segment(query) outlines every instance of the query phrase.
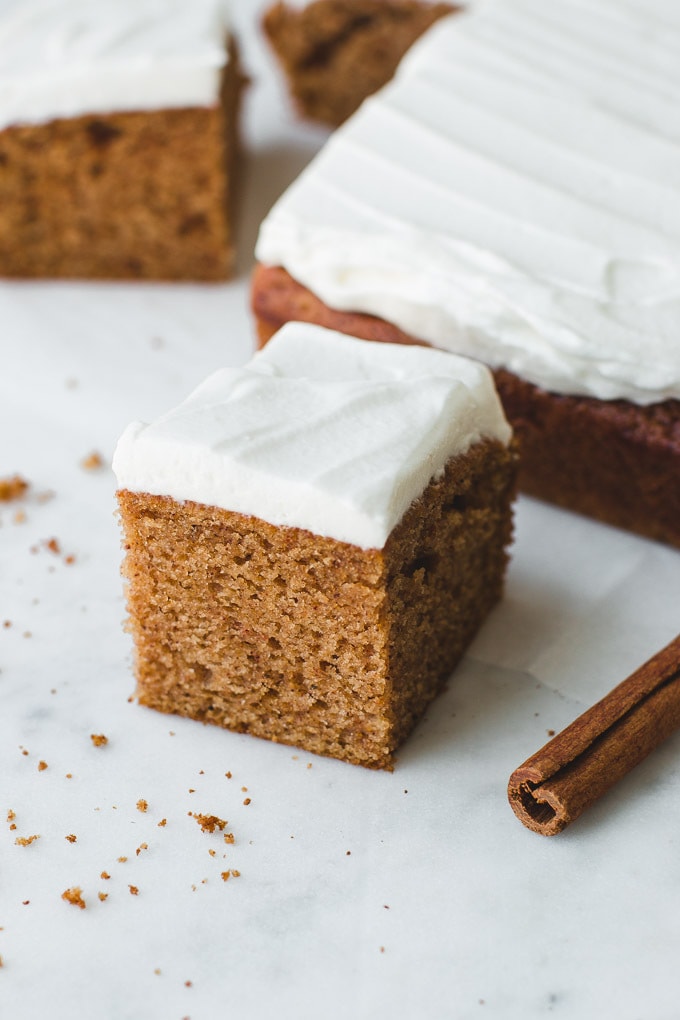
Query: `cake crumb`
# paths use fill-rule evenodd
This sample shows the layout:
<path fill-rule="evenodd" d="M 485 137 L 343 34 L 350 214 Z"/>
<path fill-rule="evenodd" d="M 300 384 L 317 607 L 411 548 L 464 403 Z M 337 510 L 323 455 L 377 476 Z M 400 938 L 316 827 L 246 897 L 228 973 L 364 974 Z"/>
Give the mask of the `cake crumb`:
<path fill-rule="evenodd" d="M 145 813 L 148 809 L 148 803 L 145 799 L 141 798 L 136 803 L 136 807 L 139 812 Z"/>
<path fill-rule="evenodd" d="M 91 734 L 90 738 L 92 742 L 95 747 L 99 747 L 104 746 L 108 744 L 108 738 L 103 734 Z"/>
<path fill-rule="evenodd" d="M 148 843 L 144 842 L 138 846 L 135 852 L 138 857 L 143 850 L 148 850 Z"/>
<path fill-rule="evenodd" d="M 38 764 L 38 771 L 43 771 L 47 769 L 48 765 L 44 760 L 40 760 Z"/>
<path fill-rule="evenodd" d="M 136 896 L 139 894 L 139 890 L 137 886 L 135 885 L 129 884 L 128 887 L 131 895 Z"/>
<path fill-rule="evenodd" d="M 12 809 L 8 809 L 7 816 L 7 821 L 9 822 L 13 822 L 16 818 L 16 814 L 14 810 Z"/>
<path fill-rule="evenodd" d="M 165 827 L 167 824 L 167 820 L 166 818 L 162 818 L 157 824 L 158 827 Z"/>
<path fill-rule="evenodd" d="M 23 479 L 20 475 L 16 474 L 7 478 L 0 478 L 0 502 L 9 502 L 19 499 L 25 494 L 29 487 L 29 483 Z"/>
<path fill-rule="evenodd" d="M 240 877 L 240 871 L 236 869 L 228 869 L 225 871 L 221 872 L 221 877 L 224 882 L 228 881 L 232 877 Z"/>
<path fill-rule="evenodd" d="M 27 520 L 27 513 L 23 510 L 17 510 L 13 517 L 13 523 L 17 525 L 24 524 Z"/>
<path fill-rule="evenodd" d="M 40 838 L 40 834 L 34 834 L 27 837 L 23 837 L 17 836 L 15 840 L 15 844 L 21 846 L 29 846 Z"/>
<path fill-rule="evenodd" d="M 553 729 L 548 729 L 546 732 L 548 736 L 552 737 L 555 736 L 556 731 Z"/>
<path fill-rule="evenodd" d="M 107 899 L 109 894 L 105 892 L 101 891 L 98 894 L 98 896 L 99 900 L 103 902 Z"/>
<path fill-rule="evenodd" d="M 73 844 L 77 841 L 77 836 L 74 834 L 67 834 L 65 838 L 67 841 Z"/>
<path fill-rule="evenodd" d="M 93 451 L 82 459 L 80 465 L 85 471 L 95 471 L 101 469 L 104 463 L 103 459 L 100 453 L 96 451 Z"/>
<path fill-rule="evenodd" d="M 233 778 L 232 777 L 232 774 L 230 770 L 225 773 L 225 777 L 229 779 Z"/>
<path fill-rule="evenodd" d="M 243 804 L 247 806 L 248 805 L 251 803 L 251 799 L 250 797 L 246 797 L 243 801 Z"/>
<path fill-rule="evenodd" d="M 127 856 L 119 856 L 117 859 L 119 863 L 123 863 L 127 862 L 128 859 Z"/>
<path fill-rule="evenodd" d="M 47 549 L 55 555 L 59 555 L 61 551 L 60 545 L 58 541 L 55 537 L 53 537 L 47 540 L 44 540 L 44 544 Z"/>
<path fill-rule="evenodd" d="M 12 621 L 8 619 L 7 619 L 3 621 L 3 626 L 6 630 L 12 627 Z"/>
<path fill-rule="evenodd" d="M 224 842 L 227 844 L 235 844 L 235 838 L 233 833 L 227 832 L 224 835 Z"/>
<path fill-rule="evenodd" d="M 109 880 L 111 876 L 108 872 L 104 871 L 102 871 L 100 875 L 100 878 L 104 880 Z"/>
<path fill-rule="evenodd" d="M 202 814 L 189 812 L 190 816 L 196 819 L 203 832 L 213 833 L 218 830 L 223 832 L 228 823 L 227 820 L 222 819 L 215 815 Z"/>
<path fill-rule="evenodd" d="M 82 895 L 81 887 L 75 886 L 65 890 L 62 894 L 61 898 L 70 904 L 78 907 L 81 909 L 85 909 L 86 903 Z"/>
<path fill-rule="evenodd" d="M 65 778 L 70 779 L 74 778 L 73 777 L 72 773 L 66 773 L 65 776 Z"/>

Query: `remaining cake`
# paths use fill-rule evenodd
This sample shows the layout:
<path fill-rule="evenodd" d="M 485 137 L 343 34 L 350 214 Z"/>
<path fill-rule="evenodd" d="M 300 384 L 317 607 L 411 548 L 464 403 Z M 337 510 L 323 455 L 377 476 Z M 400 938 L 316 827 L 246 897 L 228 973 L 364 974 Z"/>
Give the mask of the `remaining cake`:
<path fill-rule="evenodd" d="M 228 41 L 220 0 L 66 0 L 5 0 L 0 15 L 0 275 L 17 277 L 136 278 L 186 280 L 219 280 L 228 277 L 234 260 L 230 209 L 235 171 L 239 95 L 243 82 L 233 41 Z"/>
<path fill-rule="evenodd" d="M 253 302 L 262 340 L 288 318 L 307 319 L 373 339 L 427 343 L 481 359 L 490 366 L 522 451 L 520 485 L 526 492 L 680 547 L 680 129 L 678 125 L 680 10 L 669 0 L 593 0 L 586 12 L 580 0 L 484 0 L 463 13 L 437 23 L 408 53 L 395 79 L 334 134 L 319 156 L 276 204 L 259 232 Z"/>
<path fill-rule="evenodd" d="M 417 38 L 438 19 L 456 10 L 456 5 L 425 0 L 313 0 L 309 3 L 276 3 L 266 11 L 263 21 L 265 33 L 285 72 L 296 108 L 302 116 L 336 127 L 349 117 L 366 97 L 372 94 L 392 77 L 402 57 Z"/>
<path fill-rule="evenodd" d="M 290 323 L 246 367 L 216 372 L 180 406 L 151 425 L 133 423 L 120 438 L 114 460 L 125 543 L 129 624 L 136 648 L 137 695 L 142 704 L 371 767 L 391 767 L 394 751 L 441 687 L 501 592 L 511 532 L 511 511 L 516 459 L 509 430 L 487 369 L 473 362 L 427 348 L 367 343 L 310 325 Z"/>

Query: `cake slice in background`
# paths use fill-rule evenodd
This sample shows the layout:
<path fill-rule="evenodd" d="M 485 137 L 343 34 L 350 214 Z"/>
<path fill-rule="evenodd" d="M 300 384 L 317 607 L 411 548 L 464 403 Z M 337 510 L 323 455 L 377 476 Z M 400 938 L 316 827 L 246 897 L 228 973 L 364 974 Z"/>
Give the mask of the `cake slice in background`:
<path fill-rule="evenodd" d="M 586 11 L 581 0 L 485 0 L 433 26 L 409 51 L 392 82 L 364 103 L 278 201 L 262 225 L 256 251 L 260 265 L 253 283 L 253 305 L 262 342 L 288 318 L 309 320 L 371 339 L 426 343 L 485 361 L 491 368 L 521 448 L 520 487 L 527 493 L 680 548 L 680 72 L 680 10 L 673 0 L 594 0 Z"/>
<path fill-rule="evenodd" d="M 437 20 L 457 9 L 456 5 L 425 0 L 314 0 L 308 3 L 275 3 L 264 14 L 263 29 L 285 73 L 293 100 L 299 115 L 333 127 L 339 125 L 357 109 L 362 101 L 387 82 L 393 75 L 402 57 L 418 37 Z"/>
<path fill-rule="evenodd" d="M 511 533 L 516 454 L 488 369 L 473 362 L 431 349 L 367 343 L 310 325 L 290 323 L 243 369 L 225 369 L 208 378 L 184 403 L 150 425 L 131 424 L 120 439 L 114 460 L 124 537 L 129 624 L 135 645 L 136 694 L 142 704 L 370 767 L 391 767 L 395 750 L 441 688 L 502 591 Z"/>
<path fill-rule="evenodd" d="M 233 40 L 229 41 L 219 0 L 5 0 L 0 11 L 0 276 L 41 277 L 219 280 L 229 276 L 233 260 L 231 211 L 238 142 L 238 106 L 243 81 Z"/>

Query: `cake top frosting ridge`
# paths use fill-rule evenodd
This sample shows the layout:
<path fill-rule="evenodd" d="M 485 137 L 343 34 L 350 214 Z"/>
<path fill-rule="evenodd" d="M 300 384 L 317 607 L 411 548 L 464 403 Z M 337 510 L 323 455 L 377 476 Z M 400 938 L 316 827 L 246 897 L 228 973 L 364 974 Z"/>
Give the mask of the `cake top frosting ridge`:
<path fill-rule="evenodd" d="M 420 339 L 507 369 L 551 391 L 647 403 L 680 396 L 680 19 L 680 6 L 669 0 L 476 0 L 466 12 L 439 21 L 408 53 L 392 83 L 365 102 L 275 205 L 261 227 L 256 256 L 263 264 L 280 265 L 332 307 L 379 315 Z"/>
<path fill-rule="evenodd" d="M 381 548 L 405 511 L 453 456 L 464 453 L 483 437 L 508 443 L 511 435 L 488 370 L 478 363 L 429 348 L 362 341 L 310 324 L 288 323 L 245 367 L 222 369 L 208 378 L 180 405 L 151 424 L 131 423 L 120 438 L 113 461 L 119 488 L 193 501 L 257 517 L 276 525 L 293 526 L 365 548 Z"/>
<path fill-rule="evenodd" d="M 208 106 L 217 102 L 220 72 L 227 59 L 225 48 L 226 21 L 223 0 L 4 0 L 0 6 L 0 128 L 23 123 L 41 123 L 60 117 L 184 106 Z"/>

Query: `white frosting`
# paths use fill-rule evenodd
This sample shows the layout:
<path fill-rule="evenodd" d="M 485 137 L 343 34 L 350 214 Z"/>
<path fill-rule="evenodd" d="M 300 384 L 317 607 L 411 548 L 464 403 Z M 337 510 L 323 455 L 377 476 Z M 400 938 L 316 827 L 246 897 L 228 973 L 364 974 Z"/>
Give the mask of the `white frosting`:
<path fill-rule="evenodd" d="M 265 264 L 281 265 L 332 307 L 373 313 L 436 345 L 504 367 L 548 390 L 649 403 L 680 395 L 680 6 L 671 0 L 477 0 L 469 12 L 441 20 L 408 53 L 395 80 L 360 109 L 274 207 L 261 228 L 256 257 Z"/>
<path fill-rule="evenodd" d="M 217 101 L 221 69 L 226 64 L 224 0 L 2 0 L 0 7 L 0 128 L 19 123 L 42 123 L 52 119 L 94 113 L 212 105 Z"/>
<path fill-rule="evenodd" d="M 293 526 L 365 548 L 381 548 L 405 511 L 452 457 L 486 436 L 507 444 L 511 435 L 487 368 L 477 363 L 429 348 L 365 342 L 309 324 L 289 323 L 244 367 L 217 371 L 175 409 L 149 425 L 138 422 L 129 425 L 119 441 L 112 463 L 120 488 L 198 502 L 257 517 L 276 525 Z"/>

